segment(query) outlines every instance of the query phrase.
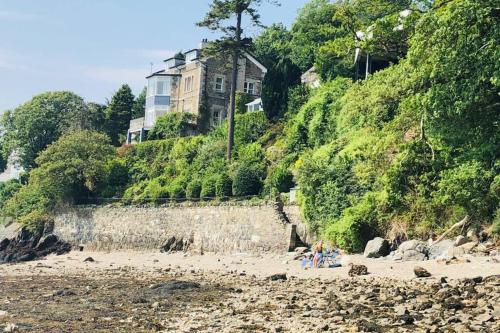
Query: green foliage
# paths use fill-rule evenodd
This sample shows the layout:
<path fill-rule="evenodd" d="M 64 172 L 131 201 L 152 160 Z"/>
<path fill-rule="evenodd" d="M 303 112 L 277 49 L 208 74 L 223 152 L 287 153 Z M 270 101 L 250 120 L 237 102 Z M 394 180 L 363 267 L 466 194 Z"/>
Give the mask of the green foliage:
<path fill-rule="evenodd" d="M 19 191 L 22 186 L 18 180 L 13 179 L 5 182 L 0 182 L 0 210 L 4 204 L 5 203 L 13 196 Z"/>
<path fill-rule="evenodd" d="M 1 155 L 1 151 L 3 150 L 1 146 L 0 147 L 0 173 L 5 171 L 8 162 L 8 158 L 4 157 L 2 153 Z"/>
<path fill-rule="evenodd" d="M 188 183 L 188 184 L 186 188 L 186 197 L 189 199 L 196 199 L 200 198 L 202 186 L 202 182 L 198 179 L 195 179 Z"/>
<path fill-rule="evenodd" d="M 243 114 L 247 112 L 247 108 L 246 105 L 254 100 L 254 99 L 255 98 L 250 95 L 243 92 L 237 91 L 236 94 L 236 113 L 239 114 Z"/>
<path fill-rule="evenodd" d="M 51 92 L 38 95 L 34 97 L 28 102 L 20 106 L 5 118 L 2 119 L 2 124 L 7 130 L 8 145 L 11 150 L 17 149 L 20 155 L 20 160 L 23 167 L 29 169 L 36 166 L 35 160 L 39 153 L 51 143 L 58 139 L 62 134 L 71 132 L 78 129 L 88 128 L 89 123 L 87 107 L 82 98 L 70 92 Z M 10 151 L 3 156 L 8 156 Z"/>
<path fill-rule="evenodd" d="M 120 87 L 119 89 L 111 99 L 105 110 L 106 122 L 106 132 L 111 139 L 112 144 L 117 145 L 121 144 L 121 135 L 125 135 L 129 127 L 130 120 L 132 119 L 132 115 L 134 104 L 134 96 L 129 86 L 125 84 Z"/>
<path fill-rule="evenodd" d="M 181 137 L 188 135 L 190 130 L 194 127 L 195 121 L 195 117 L 193 114 L 184 112 L 172 112 L 164 115 L 158 118 L 154 126 L 148 134 L 148 138 L 151 140 L 166 139 Z"/>
<path fill-rule="evenodd" d="M 262 184 L 261 171 L 255 165 L 241 164 L 236 171 L 234 180 L 233 185 L 233 194 L 236 196 L 248 196 L 255 195 L 259 194 L 262 188 Z"/>
<path fill-rule="evenodd" d="M 276 119 L 284 115 L 287 109 L 289 90 L 300 82 L 301 71 L 299 67 L 292 63 L 290 58 L 291 48 L 291 33 L 281 24 L 274 24 L 263 31 L 256 39 L 254 45 L 254 52 L 259 59 L 265 65 L 268 70 L 263 82 L 262 91 L 262 100 L 265 113 L 269 119 Z"/>
<path fill-rule="evenodd" d="M 204 179 L 202 183 L 202 186 L 200 196 L 201 198 L 208 199 L 214 198 L 216 195 L 216 186 L 218 177 L 215 175 L 210 175 Z"/>
<path fill-rule="evenodd" d="M 333 18 L 337 10 L 336 5 L 327 0 L 311 0 L 300 10 L 291 30 L 292 35 L 290 48 L 292 61 L 304 72 L 310 68 L 315 62 L 315 56 L 318 46 L 337 37 L 338 26 L 333 22 Z"/>
<path fill-rule="evenodd" d="M 463 207 L 468 213 L 477 217 L 481 217 L 491 215 L 494 208 L 488 194 L 490 185 L 493 179 L 491 171 L 486 169 L 478 161 L 469 161 L 460 165 L 455 168 L 444 170 L 440 173 L 440 179 L 436 185 L 437 190 L 433 194 L 435 199 L 440 205 L 447 206 L 457 205 Z"/>
<path fill-rule="evenodd" d="M 141 91 L 139 95 L 135 98 L 134 103 L 132 109 L 132 119 L 140 118 L 145 116 L 146 98 L 147 91 L 147 87 L 144 87 Z"/>
<path fill-rule="evenodd" d="M 367 194 L 361 202 L 344 210 L 339 220 L 332 224 L 330 224 L 326 230 L 327 237 L 337 246 L 350 252 L 359 252 L 363 250 L 367 242 L 373 238 L 377 232 L 377 199 L 375 194 Z"/>
<path fill-rule="evenodd" d="M 109 140 L 107 136 L 99 133 L 87 131 L 77 131 L 63 136 L 54 143 L 48 146 L 39 156 L 36 161 L 38 167 L 31 171 L 28 185 L 24 186 L 11 198 L 4 204 L 4 211 L 6 215 L 27 224 L 34 222 L 33 218 L 47 215 L 56 204 L 74 201 L 81 197 L 94 194 L 106 178 L 107 163 L 112 157 L 114 153 L 113 147 L 109 145 Z"/>
<path fill-rule="evenodd" d="M 227 174 L 223 173 L 217 177 L 216 184 L 215 183 L 216 191 L 216 196 L 219 198 L 224 198 L 232 196 L 232 179 Z"/>
<path fill-rule="evenodd" d="M 273 171 L 272 176 L 272 187 L 280 193 L 285 193 L 289 192 L 294 185 L 293 176 L 291 172 L 285 165 L 281 164 Z"/>

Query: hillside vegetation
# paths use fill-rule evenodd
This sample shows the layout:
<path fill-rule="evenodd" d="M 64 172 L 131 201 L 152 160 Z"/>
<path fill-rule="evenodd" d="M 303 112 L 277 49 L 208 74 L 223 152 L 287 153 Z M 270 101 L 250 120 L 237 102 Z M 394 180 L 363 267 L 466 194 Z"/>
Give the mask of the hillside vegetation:
<path fill-rule="evenodd" d="M 3 121 L 6 132 L 0 143 L 4 152 L 20 149 L 30 170 L 21 186 L 1 186 L 0 194 L 3 213 L 29 225 L 48 218 L 53 208 L 64 202 L 82 202 L 83 198 L 120 197 L 126 203 L 157 202 L 160 198 L 222 200 L 234 197 L 279 195 L 297 184 L 300 188 L 300 204 L 304 217 L 312 230 L 348 251 L 359 251 L 372 236 L 385 235 L 392 238 L 425 237 L 439 233 L 468 214 L 477 228 L 490 228 L 500 234 L 500 164 L 498 157 L 500 150 L 500 49 L 500 10 L 494 0 L 415 1 L 353 0 L 333 4 L 325 0 L 314 0 L 306 5 L 290 30 L 278 25 L 269 26 L 255 40 L 255 53 L 269 69 L 263 89 L 265 112 L 239 113 L 236 118 L 234 158 L 230 164 L 226 158 L 227 123 L 204 135 L 184 136 L 191 120 L 176 114 L 165 117 L 150 134 L 154 140 L 131 146 L 112 148 L 120 133 L 111 133 L 88 122 L 70 133 L 60 130 L 44 146 L 35 146 L 23 136 L 22 124 L 16 124 L 17 119 L 33 102 L 12 111 Z M 358 46 L 374 55 L 391 59 L 391 65 L 361 81 L 353 81 L 355 40 L 353 30 L 373 31 L 373 38 L 358 41 Z M 321 87 L 312 89 L 300 85 L 300 74 L 314 64 L 322 79 Z M 413 8 L 410 15 L 402 17 L 400 11 Z M 79 112 L 73 112 L 65 119 L 78 119 Z"/>

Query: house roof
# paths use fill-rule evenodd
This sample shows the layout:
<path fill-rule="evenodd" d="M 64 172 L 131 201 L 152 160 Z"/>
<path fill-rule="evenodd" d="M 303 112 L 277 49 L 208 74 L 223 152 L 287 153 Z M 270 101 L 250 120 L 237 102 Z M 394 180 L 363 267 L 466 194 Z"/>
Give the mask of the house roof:
<path fill-rule="evenodd" d="M 262 103 L 262 99 L 260 98 L 258 98 L 253 101 L 244 105 L 249 106 L 257 105 Z"/>
<path fill-rule="evenodd" d="M 257 60 L 255 56 L 248 52 L 244 52 L 244 55 L 260 69 L 261 69 L 264 74 L 267 73 L 267 69 L 262 63 Z"/>
<path fill-rule="evenodd" d="M 146 79 L 148 79 L 155 76 L 182 76 L 179 74 L 174 74 L 166 73 L 166 71 L 165 70 L 161 70 L 156 72 L 155 72 L 147 76 L 146 75 Z"/>

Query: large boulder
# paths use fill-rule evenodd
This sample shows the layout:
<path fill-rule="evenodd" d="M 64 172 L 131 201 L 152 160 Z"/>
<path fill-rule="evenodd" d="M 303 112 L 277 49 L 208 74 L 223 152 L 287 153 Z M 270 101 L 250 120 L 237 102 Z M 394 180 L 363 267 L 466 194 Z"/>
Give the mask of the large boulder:
<path fill-rule="evenodd" d="M 385 239 L 378 237 L 377 237 L 372 240 L 368 242 L 365 248 L 364 252 L 364 256 L 368 258 L 378 258 L 383 256 L 387 256 L 390 252 L 389 242 Z"/>
<path fill-rule="evenodd" d="M 421 241 L 415 240 L 408 240 L 410 241 L 403 242 L 395 252 L 393 256 L 392 255 L 393 260 L 412 261 L 418 261 L 427 260 L 428 256 L 429 249 L 426 243 Z"/>
<path fill-rule="evenodd" d="M 436 259 L 440 259 L 448 257 L 448 253 L 450 249 L 454 247 L 454 241 L 447 239 L 443 240 L 428 247 L 428 258 L 431 260 Z"/>

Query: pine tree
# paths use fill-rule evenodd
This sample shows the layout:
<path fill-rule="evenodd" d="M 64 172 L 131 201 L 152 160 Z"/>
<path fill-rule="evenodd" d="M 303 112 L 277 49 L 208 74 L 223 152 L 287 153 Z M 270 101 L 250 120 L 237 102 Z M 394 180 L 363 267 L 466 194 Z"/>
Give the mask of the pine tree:
<path fill-rule="evenodd" d="M 137 97 L 136 97 L 132 111 L 132 119 L 140 118 L 145 116 L 145 111 L 146 97 L 147 89 L 145 86 Z"/>
<path fill-rule="evenodd" d="M 260 17 L 256 9 L 264 0 L 213 0 L 210 6 L 210 9 L 203 20 L 197 23 L 198 26 L 207 28 L 211 30 L 221 32 L 223 36 L 209 45 L 204 51 L 206 55 L 220 57 L 226 55 L 230 55 L 232 60 L 232 75 L 231 84 L 230 107 L 228 117 L 228 137 L 227 158 L 231 161 L 234 142 L 234 123 L 235 105 L 238 67 L 238 60 L 243 52 L 250 48 L 252 40 L 243 36 L 242 21 L 244 15 L 248 16 L 251 25 L 256 26 L 261 26 Z M 224 25 L 229 20 L 235 18 L 235 25 Z M 269 2 L 277 4 L 275 0 L 266 0 Z"/>
<path fill-rule="evenodd" d="M 125 136 L 129 126 L 130 121 L 132 118 L 132 111 L 134 104 L 134 96 L 129 86 L 125 84 L 121 86 L 112 98 L 105 111 L 106 117 L 106 131 L 115 146 L 120 144 L 120 135 Z"/>

